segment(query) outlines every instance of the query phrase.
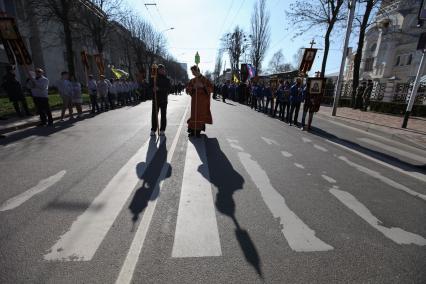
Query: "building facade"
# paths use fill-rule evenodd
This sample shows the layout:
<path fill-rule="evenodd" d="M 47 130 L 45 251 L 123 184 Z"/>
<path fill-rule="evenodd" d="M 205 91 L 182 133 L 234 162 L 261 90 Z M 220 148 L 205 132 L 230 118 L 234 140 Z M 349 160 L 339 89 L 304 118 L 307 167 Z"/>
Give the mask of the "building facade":
<path fill-rule="evenodd" d="M 374 84 L 372 99 L 387 102 L 406 103 L 410 89 L 415 78 L 420 62 L 422 56 L 422 52 L 417 50 L 417 46 L 420 35 L 426 31 L 426 23 L 422 27 L 418 27 L 418 13 L 422 0 L 383 0 L 379 12 L 371 25 L 366 32 L 361 64 L 360 69 L 360 79 L 364 81 L 367 80 L 372 80 Z M 350 88 L 353 72 L 353 61 L 356 53 L 349 52 L 346 62 L 345 81 L 346 87 L 344 92 L 344 96 L 350 96 L 351 88 Z M 424 86 L 420 86 L 419 94 L 415 104 L 426 104 Z M 426 70 L 422 70 L 423 76 Z"/>
<path fill-rule="evenodd" d="M 33 60 L 33 64 L 32 68 L 39 67 L 45 70 L 45 75 L 49 78 L 50 86 L 55 86 L 59 80 L 61 72 L 67 70 L 67 60 L 63 30 L 62 26 L 58 23 L 54 21 L 42 21 L 32 9 L 27 0 L 0 0 L 0 10 L 2 14 L 16 19 L 20 32 Z M 108 78 L 113 76 L 109 67 L 113 66 L 121 69 L 130 70 L 136 72 L 136 67 L 133 61 L 128 59 L 134 55 L 125 52 L 131 52 L 128 45 L 124 45 L 123 36 L 130 36 L 128 32 L 119 24 L 114 22 L 113 31 L 107 40 L 105 49 L 103 54 L 105 69 L 105 74 Z M 73 44 L 75 72 L 77 80 L 85 85 L 87 74 L 99 75 L 99 71 L 95 62 L 94 55 L 98 53 L 90 37 L 85 32 L 76 32 L 73 36 Z M 6 68 L 9 64 L 3 45 L 0 44 L 0 78 L 4 76 Z M 87 73 L 81 59 L 81 51 L 87 51 L 89 67 Z M 22 80 L 25 76 L 25 74 L 19 65 L 17 77 Z"/>

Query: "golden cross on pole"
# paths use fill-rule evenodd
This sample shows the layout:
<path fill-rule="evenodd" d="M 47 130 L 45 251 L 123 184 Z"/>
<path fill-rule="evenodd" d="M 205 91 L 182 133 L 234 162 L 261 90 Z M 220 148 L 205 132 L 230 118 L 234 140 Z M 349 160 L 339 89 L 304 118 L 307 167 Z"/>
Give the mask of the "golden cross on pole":
<path fill-rule="evenodd" d="M 315 39 L 312 39 L 310 43 L 311 44 L 310 48 L 314 47 L 312 46 L 316 44 L 317 43 L 313 40 Z"/>

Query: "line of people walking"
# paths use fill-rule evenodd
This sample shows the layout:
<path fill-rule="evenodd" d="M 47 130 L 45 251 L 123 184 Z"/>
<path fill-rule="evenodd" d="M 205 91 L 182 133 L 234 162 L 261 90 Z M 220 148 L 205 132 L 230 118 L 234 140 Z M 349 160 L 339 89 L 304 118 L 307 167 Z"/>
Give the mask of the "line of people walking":
<path fill-rule="evenodd" d="M 312 119 L 313 112 L 312 107 L 312 103 L 302 78 L 297 78 L 293 81 L 285 80 L 279 80 L 278 86 L 274 87 L 271 82 L 266 82 L 250 81 L 248 85 L 242 83 L 238 85 L 232 83 L 228 79 L 222 86 L 215 85 L 213 96 L 216 100 L 219 93 L 224 103 L 229 98 L 249 106 L 253 109 L 269 115 L 274 118 L 277 117 L 291 126 L 299 127 L 302 129 L 306 129 L 310 128 L 310 123 Z M 299 122 L 299 114 L 303 102 L 302 118 Z M 309 113 L 309 120 L 307 125 L 306 120 Z"/>

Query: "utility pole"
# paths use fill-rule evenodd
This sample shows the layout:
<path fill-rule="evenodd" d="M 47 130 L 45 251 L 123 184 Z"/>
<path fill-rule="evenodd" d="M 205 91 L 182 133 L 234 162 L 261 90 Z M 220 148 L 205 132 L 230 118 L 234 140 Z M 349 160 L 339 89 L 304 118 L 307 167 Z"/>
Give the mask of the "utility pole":
<path fill-rule="evenodd" d="M 425 54 L 426 50 L 424 48 L 422 51 L 422 55 L 419 67 L 416 76 L 410 96 L 409 102 L 407 106 L 407 108 L 405 112 L 403 122 L 401 127 L 404 128 L 408 127 L 407 126 L 408 120 L 414 104 L 417 95 L 417 91 L 420 84 L 420 81 L 424 67 L 425 61 Z"/>
<path fill-rule="evenodd" d="M 356 0 L 350 0 L 349 5 L 349 14 L 347 24 L 346 34 L 344 43 L 344 47 L 342 57 L 339 74 L 335 92 L 332 110 L 332 116 L 336 116 L 336 113 L 341 93 L 341 89 L 343 81 L 343 76 L 345 64 L 346 57 L 347 57 L 349 41 L 355 12 Z"/>

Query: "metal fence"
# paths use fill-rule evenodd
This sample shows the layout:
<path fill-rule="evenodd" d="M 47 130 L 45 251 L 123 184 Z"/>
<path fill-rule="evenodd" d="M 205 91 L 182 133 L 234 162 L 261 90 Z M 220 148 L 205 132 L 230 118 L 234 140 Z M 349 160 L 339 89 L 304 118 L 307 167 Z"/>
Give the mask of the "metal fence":
<path fill-rule="evenodd" d="M 391 81 L 385 82 L 373 81 L 373 89 L 371 95 L 371 101 L 384 101 L 388 102 L 404 104 L 408 103 L 413 85 L 413 82 L 397 82 Z M 418 105 L 426 105 L 426 82 L 420 84 L 417 94 L 415 104 Z M 341 97 L 343 100 L 351 98 L 352 90 L 352 81 L 347 81 L 342 84 Z M 325 95 L 326 98 L 331 99 L 334 95 L 335 89 L 335 85 L 332 81 L 328 81 L 326 86 Z"/>

